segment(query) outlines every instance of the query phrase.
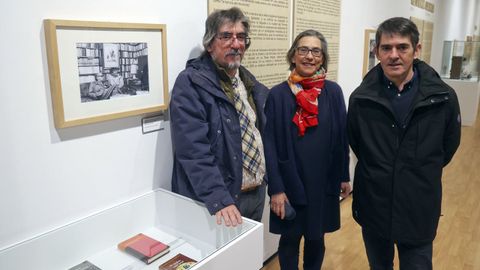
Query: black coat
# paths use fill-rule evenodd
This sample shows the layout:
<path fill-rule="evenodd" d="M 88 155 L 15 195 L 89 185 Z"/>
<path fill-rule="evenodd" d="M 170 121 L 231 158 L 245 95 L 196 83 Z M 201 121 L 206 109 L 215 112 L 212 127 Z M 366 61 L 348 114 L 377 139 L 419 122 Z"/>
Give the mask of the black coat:
<path fill-rule="evenodd" d="M 339 194 L 341 181 L 349 181 L 348 165 L 349 161 L 349 152 L 346 131 L 346 112 L 343 94 L 339 85 L 334 82 L 326 80 L 325 85 L 319 97 L 319 111 L 318 115 L 319 123 L 317 127 L 309 127 L 303 137 L 298 137 L 298 129 L 292 120 L 297 108 L 295 97 L 286 81 L 272 88 L 269 95 L 265 109 L 267 120 L 264 143 L 268 177 L 268 191 L 270 195 L 285 192 L 290 202 L 298 211 L 303 209 L 306 214 L 305 220 L 299 220 L 287 221 L 279 219 L 274 212 L 270 212 L 270 231 L 279 234 L 295 231 L 304 235 L 309 239 L 319 239 L 326 232 L 331 232 L 340 228 Z"/>
<path fill-rule="evenodd" d="M 419 76 L 419 87 L 406 121 L 404 128 L 397 126 L 390 102 L 387 98 L 382 83 L 383 70 L 379 64 L 367 74 L 361 84 L 351 95 L 348 113 L 348 132 L 350 145 L 359 160 L 355 169 L 353 200 L 353 217 L 364 228 L 378 233 L 386 238 L 405 243 L 419 243 L 432 241 L 435 237 L 441 210 L 442 185 L 441 180 L 443 167 L 450 161 L 459 145 L 461 125 L 458 100 L 454 90 L 441 80 L 437 73 L 429 66 L 421 61 L 415 59 L 414 64 Z"/>

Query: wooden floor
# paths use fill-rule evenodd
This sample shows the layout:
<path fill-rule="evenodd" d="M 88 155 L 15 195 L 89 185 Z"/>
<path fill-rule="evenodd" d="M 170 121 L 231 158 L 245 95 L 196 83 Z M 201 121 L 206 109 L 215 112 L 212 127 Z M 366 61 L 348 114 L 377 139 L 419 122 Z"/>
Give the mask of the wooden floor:
<path fill-rule="evenodd" d="M 443 180 L 443 191 L 442 214 L 436 238 L 434 242 L 433 263 L 435 270 L 480 270 L 480 143 L 480 114 L 474 127 L 462 127 L 462 133 L 461 144 L 450 164 L 444 169 Z M 360 227 L 356 224 L 351 215 L 351 196 L 341 203 L 341 213 L 342 227 L 339 231 L 326 235 L 326 252 L 322 270 L 364 270 L 369 269 L 361 236 Z M 280 269 L 278 260 L 275 256 L 261 269 L 266 270 L 273 270 Z M 394 269 L 398 269 L 398 262 L 396 258 Z M 299 269 L 303 269 L 300 265 Z"/>

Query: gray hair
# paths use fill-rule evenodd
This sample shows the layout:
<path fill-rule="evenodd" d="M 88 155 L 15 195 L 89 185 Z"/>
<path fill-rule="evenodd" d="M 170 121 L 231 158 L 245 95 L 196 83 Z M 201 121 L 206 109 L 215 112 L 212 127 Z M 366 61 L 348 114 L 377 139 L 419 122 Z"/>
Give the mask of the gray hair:
<path fill-rule="evenodd" d="M 246 17 L 240 9 L 236 7 L 231 8 L 226 10 L 217 10 L 210 14 L 207 19 L 205 23 L 205 33 L 203 37 L 203 44 L 205 51 L 209 48 L 213 41 L 219 30 L 224 24 L 229 22 L 234 23 L 241 22 L 244 27 L 245 33 L 249 36 L 250 28 L 250 23 L 248 17 Z M 249 44 L 245 47 L 248 48 Z"/>
<path fill-rule="evenodd" d="M 324 59 L 323 63 L 321 66 L 325 71 L 325 73 L 328 69 L 328 63 L 329 59 L 328 48 L 327 42 L 324 36 L 319 32 L 315 30 L 309 29 L 311 30 L 306 30 L 297 35 L 290 48 L 287 53 L 286 59 L 288 64 L 289 64 L 289 69 L 292 70 L 295 68 L 295 63 L 292 62 L 292 58 L 293 58 L 299 42 L 301 38 L 306 37 L 312 36 L 317 38 L 320 40 L 322 48 L 323 59 Z"/>
<path fill-rule="evenodd" d="M 382 35 L 384 34 L 388 35 L 397 34 L 403 37 L 409 37 L 411 41 L 413 48 L 415 48 L 419 42 L 419 32 L 417 27 L 414 22 L 406 18 L 400 17 L 395 17 L 388 19 L 381 23 L 376 32 L 376 37 L 375 35 L 376 43 L 376 48 L 378 49 Z"/>

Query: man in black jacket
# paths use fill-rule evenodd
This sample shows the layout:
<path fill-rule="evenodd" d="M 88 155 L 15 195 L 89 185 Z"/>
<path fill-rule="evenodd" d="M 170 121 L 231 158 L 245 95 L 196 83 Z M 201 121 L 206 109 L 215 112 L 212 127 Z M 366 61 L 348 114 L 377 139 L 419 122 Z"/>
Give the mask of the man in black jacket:
<path fill-rule="evenodd" d="M 355 219 L 361 226 L 368 259 L 371 269 L 393 269 L 394 245 L 397 245 L 401 269 L 432 269 L 432 243 L 435 237 L 441 210 L 441 198 L 442 194 L 441 179 L 443 167 L 449 163 L 459 145 L 461 125 L 458 100 L 454 90 L 442 81 L 436 71 L 416 57 L 420 54 L 419 33 L 414 23 L 404 18 L 391 18 L 381 24 L 376 33 L 376 55 L 380 63 L 367 74 L 360 86 L 351 94 L 348 115 L 348 132 L 350 145 L 358 159 L 355 171 L 353 202 L 352 210 Z"/>

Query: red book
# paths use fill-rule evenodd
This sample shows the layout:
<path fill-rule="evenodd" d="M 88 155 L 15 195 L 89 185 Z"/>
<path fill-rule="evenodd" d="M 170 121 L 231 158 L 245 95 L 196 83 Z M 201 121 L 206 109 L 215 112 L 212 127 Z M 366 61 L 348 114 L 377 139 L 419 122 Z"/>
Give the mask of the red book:
<path fill-rule="evenodd" d="M 118 248 L 138 258 L 148 264 L 159 258 L 165 254 L 169 252 L 169 246 L 144 234 L 140 233 L 135 236 L 128 239 L 118 244 Z"/>

